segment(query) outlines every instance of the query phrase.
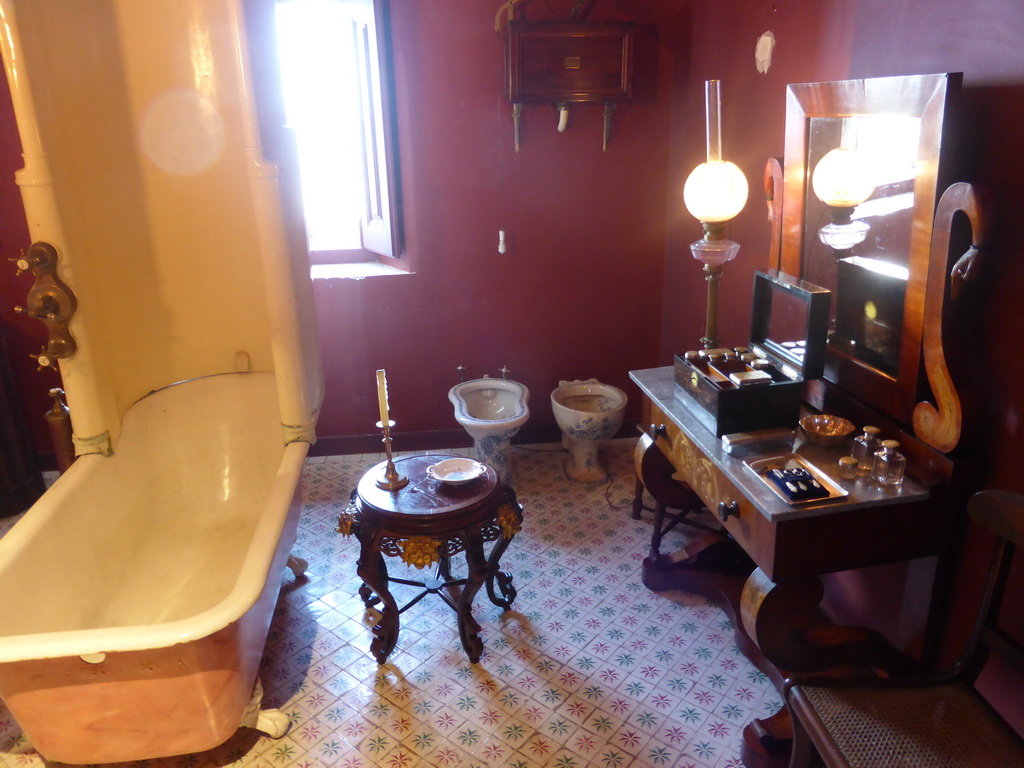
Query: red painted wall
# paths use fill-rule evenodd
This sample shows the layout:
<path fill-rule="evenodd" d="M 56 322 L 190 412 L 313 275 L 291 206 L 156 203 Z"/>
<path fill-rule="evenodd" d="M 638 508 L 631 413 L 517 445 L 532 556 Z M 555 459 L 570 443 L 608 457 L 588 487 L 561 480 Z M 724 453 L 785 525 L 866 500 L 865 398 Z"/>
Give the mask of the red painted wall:
<path fill-rule="evenodd" d="M 974 3 L 966 15 L 959 0 L 921 0 L 895 5 L 878 0 L 847 0 L 827 4 L 804 0 L 757 4 L 738 0 L 692 5 L 690 59 L 677 63 L 672 137 L 673 155 L 670 177 L 682 178 L 701 157 L 698 133 L 702 128 L 703 81 L 710 77 L 721 77 L 724 91 L 723 140 L 726 154 L 741 166 L 753 184 L 750 201 L 732 225 L 732 237 L 744 246 L 737 260 L 727 267 L 723 295 L 725 324 L 732 323 L 732 336 L 746 335 L 750 271 L 767 265 L 768 224 L 757 190 L 766 157 L 783 154 L 786 83 L 929 72 L 959 71 L 964 73 L 958 144 L 960 178 L 988 188 L 996 201 L 996 238 L 987 266 L 976 318 L 970 318 L 979 361 L 999 360 L 999 365 L 976 365 L 972 384 L 985 392 L 981 402 L 986 469 L 978 480 L 1006 487 L 1021 487 L 1021 417 L 1024 412 L 1024 359 L 1015 353 L 1024 323 L 1014 308 L 1024 272 L 1024 261 L 1016 257 L 1024 230 L 1024 218 L 1016 211 L 1024 186 L 1024 159 L 1018 143 L 1024 116 L 1024 50 L 1016 43 L 1024 31 L 1024 6 L 1014 0 L 986 0 Z M 669 218 L 661 359 L 689 343 L 701 308 L 696 302 L 686 306 L 670 300 L 691 287 L 696 265 L 685 250 L 695 228 L 683 213 Z M 771 70 L 764 76 L 756 72 L 753 59 L 754 41 L 765 30 L 772 30 L 778 41 Z"/>
<path fill-rule="evenodd" d="M 512 109 L 504 95 L 504 35 L 494 31 L 496 5 L 466 0 L 391 3 L 407 250 L 415 275 L 317 281 L 315 290 L 327 373 L 327 398 L 317 430 L 324 437 L 369 434 L 377 418 L 374 370 L 386 367 L 396 433 L 411 432 L 458 430 L 446 392 L 459 380 L 455 368 L 465 365 L 467 378 L 497 374 L 502 365 L 531 389 L 531 421 L 523 431 L 554 425 L 548 395 L 561 379 L 594 378 L 629 389 L 628 370 L 657 364 L 662 268 L 665 245 L 671 91 L 671 30 L 664 8 L 655 13 L 630 5 L 630 13 L 594 11 L 590 20 L 627 19 L 646 25 L 639 35 L 635 99 L 616 111 L 608 151 L 602 151 L 602 105 L 573 106 L 567 131 L 558 134 L 555 106 L 524 105 L 519 154 L 514 153 Z M 568 18 L 572 1 L 527 4 L 523 19 Z M 499 228 L 507 230 L 507 254 L 497 254 Z M 632 392 L 631 415 L 639 417 L 639 394 Z"/>
<path fill-rule="evenodd" d="M 455 366 L 465 366 L 467 378 L 498 374 L 502 365 L 530 388 L 532 417 L 522 435 L 555 430 L 548 395 L 561 379 L 596 378 L 629 390 L 628 370 L 658 364 L 661 283 L 667 199 L 671 88 L 678 3 L 634 2 L 625 13 L 612 4 L 592 9 L 590 20 L 627 20 L 639 23 L 634 99 L 616 110 L 608 151 L 602 151 L 602 106 L 573 107 L 567 132 L 558 134 L 555 106 L 524 107 L 521 152 L 514 154 L 512 110 L 504 94 L 504 33 L 494 31 L 496 6 L 471 0 L 433 0 L 429 3 L 392 2 L 392 28 L 408 260 L 413 274 L 354 280 L 318 280 L 315 289 L 328 393 L 317 429 L 325 448 L 340 444 L 330 439 L 370 434 L 377 417 L 374 370 L 386 367 L 396 433 L 433 433 L 440 439 L 470 441 L 455 421 L 446 392 L 458 379 Z M 51 450 L 43 419 L 47 389 L 59 382 L 51 374 L 37 374 L 26 353 L 42 346 L 41 328 L 9 311 L 28 289 L 27 276 L 16 282 L 10 276 L 0 279 L 0 321 L 12 330 L 12 347 L 38 451 Z M 28 243 L 16 187 L 3 183 L 1 235 L 9 256 Z M 8 180 L 21 165 L 20 148 L 10 111 L 0 113 L 0 171 Z M 533 20 L 567 19 L 575 1 L 550 0 L 520 9 L 518 17 Z M 498 229 L 507 230 L 507 254 L 497 254 Z M 628 417 L 639 417 L 639 396 L 632 391 Z"/>
<path fill-rule="evenodd" d="M 23 167 L 20 142 L 15 125 L 13 109 L 5 78 L 0 78 L 0 329 L 6 342 L 9 362 L 19 391 L 19 407 L 23 409 L 26 423 L 32 436 L 33 446 L 38 453 L 49 453 L 53 450 L 44 416 L 50 404 L 48 389 L 60 386 L 59 375 L 49 369 L 38 371 L 36 362 L 29 354 L 38 354 L 47 342 L 45 328 L 40 322 L 14 312 L 13 306 L 24 303 L 33 280 L 29 272 L 16 277 L 17 268 L 8 259 L 16 258 L 31 244 L 19 190 L 13 181 L 15 172 Z"/>

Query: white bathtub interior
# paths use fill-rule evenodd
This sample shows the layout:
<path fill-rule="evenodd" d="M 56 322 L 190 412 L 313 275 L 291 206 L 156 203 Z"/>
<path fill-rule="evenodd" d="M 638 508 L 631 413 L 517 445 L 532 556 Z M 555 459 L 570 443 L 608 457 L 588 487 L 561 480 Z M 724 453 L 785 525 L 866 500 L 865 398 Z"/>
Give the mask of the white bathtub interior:
<path fill-rule="evenodd" d="M 280 425 L 273 418 L 277 397 L 274 377 L 269 374 L 226 374 L 178 384 L 145 397 L 126 412 L 120 449 L 111 457 L 82 456 L 0 542 L 0 661 L 75 655 L 171 645 L 216 631 L 239 617 L 255 601 L 268 577 L 272 558 L 308 446 L 303 443 L 282 444 Z"/>

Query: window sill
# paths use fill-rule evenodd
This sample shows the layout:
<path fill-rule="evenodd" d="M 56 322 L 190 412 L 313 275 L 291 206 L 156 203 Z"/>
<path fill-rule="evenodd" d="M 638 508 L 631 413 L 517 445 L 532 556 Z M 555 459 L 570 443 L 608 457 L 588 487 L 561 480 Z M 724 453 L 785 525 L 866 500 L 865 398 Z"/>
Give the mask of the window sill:
<path fill-rule="evenodd" d="M 364 262 L 340 264 L 323 264 L 311 266 L 311 276 L 313 280 L 328 279 L 352 279 L 359 280 L 372 276 L 395 275 L 408 275 L 406 271 L 374 261 Z"/>

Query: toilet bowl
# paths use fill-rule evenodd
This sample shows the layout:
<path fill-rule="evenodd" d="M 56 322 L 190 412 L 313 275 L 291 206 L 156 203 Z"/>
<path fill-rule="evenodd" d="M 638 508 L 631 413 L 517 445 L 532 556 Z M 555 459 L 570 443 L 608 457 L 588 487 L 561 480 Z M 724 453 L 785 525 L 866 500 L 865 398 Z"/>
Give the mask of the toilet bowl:
<path fill-rule="evenodd" d="M 561 381 L 558 388 L 551 392 L 551 403 L 556 422 L 563 433 L 562 445 L 570 451 L 564 462 L 565 474 L 572 480 L 582 482 L 598 482 L 608 479 L 608 473 L 599 461 L 598 451 L 600 441 L 607 440 L 614 436 L 621 426 L 627 401 L 626 393 L 616 387 L 602 383 L 594 379 L 583 380 Z"/>
<path fill-rule="evenodd" d="M 485 377 L 463 382 L 452 387 L 447 395 L 454 406 L 455 418 L 473 439 L 476 459 L 492 466 L 503 483 L 511 484 L 514 476 L 511 458 L 511 439 L 529 418 L 528 400 L 530 392 L 525 385 L 508 379 L 495 379 Z"/>

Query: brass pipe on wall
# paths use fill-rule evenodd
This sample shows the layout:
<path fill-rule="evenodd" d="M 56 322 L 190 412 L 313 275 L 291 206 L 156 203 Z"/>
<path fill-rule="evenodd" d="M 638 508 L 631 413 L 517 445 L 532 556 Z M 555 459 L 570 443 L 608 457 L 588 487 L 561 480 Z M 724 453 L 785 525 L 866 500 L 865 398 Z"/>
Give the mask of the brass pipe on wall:
<path fill-rule="evenodd" d="M 58 469 L 60 473 L 65 472 L 75 459 L 75 450 L 72 437 L 73 433 L 69 409 L 62 399 L 64 392 L 61 388 L 51 388 L 49 394 L 53 400 L 52 408 L 47 411 L 45 415 L 54 449 Z"/>

